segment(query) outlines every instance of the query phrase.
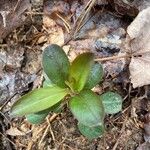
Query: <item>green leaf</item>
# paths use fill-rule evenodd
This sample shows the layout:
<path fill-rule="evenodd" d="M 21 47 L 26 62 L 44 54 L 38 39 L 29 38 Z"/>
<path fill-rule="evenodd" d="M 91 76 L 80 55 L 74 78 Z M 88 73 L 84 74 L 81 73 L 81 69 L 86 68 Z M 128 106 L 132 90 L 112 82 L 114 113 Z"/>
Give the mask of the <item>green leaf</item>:
<path fill-rule="evenodd" d="M 51 87 L 56 86 L 47 76 L 45 73 L 43 73 L 44 77 L 43 87 Z"/>
<path fill-rule="evenodd" d="M 92 65 L 94 62 L 94 55 L 91 53 L 84 53 L 80 55 L 72 62 L 72 64 L 70 70 L 70 76 L 69 81 L 73 83 L 73 86 L 74 90 L 81 91 L 83 88 L 86 82 L 91 69 Z"/>
<path fill-rule="evenodd" d="M 32 114 L 30 114 L 26 115 L 27 120 L 31 123 L 34 124 L 39 124 L 43 122 L 44 122 L 45 119 L 48 114 L 49 114 L 50 110 L 48 109 Z"/>
<path fill-rule="evenodd" d="M 23 96 L 13 105 L 11 114 L 15 116 L 20 116 L 30 114 L 41 111 L 50 107 L 51 107 L 60 101 L 66 96 L 68 92 L 67 89 L 63 89 L 55 86 L 56 87 L 47 87 L 39 89 L 37 89 Z"/>
<path fill-rule="evenodd" d="M 121 96 L 119 94 L 112 92 L 107 92 L 103 94 L 100 96 L 100 98 L 102 101 L 105 111 L 105 113 L 110 114 L 114 114 L 122 110 L 122 101 L 123 101 Z"/>
<path fill-rule="evenodd" d="M 103 68 L 101 64 L 97 63 L 93 64 L 91 69 L 90 72 L 90 73 L 86 82 L 84 89 L 91 89 L 95 86 L 102 80 L 103 74 Z"/>
<path fill-rule="evenodd" d="M 52 112 L 59 113 L 63 110 L 62 109 L 61 102 L 58 103 L 51 107 L 50 111 Z M 43 83 L 43 87 L 50 87 L 57 86 L 53 84 L 49 78 L 45 75 L 44 74 L 45 79 Z"/>
<path fill-rule="evenodd" d="M 42 63 L 44 71 L 50 80 L 55 84 L 61 87 L 66 87 L 65 82 L 67 80 L 68 80 L 69 69 L 70 65 L 68 58 L 62 48 L 57 45 L 53 44 L 45 48 L 44 52 L 43 53 Z"/>
<path fill-rule="evenodd" d="M 27 120 L 31 123 L 34 124 L 39 124 L 43 122 L 44 122 L 45 119 L 49 113 L 49 112 L 53 112 L 58 113 L 61 111 L 61 102 L 58 102 L 58 103 L 49 108 L 39 112 L 32 114 L 30 114 L 26 115 Z"/>
<path fill-rule="evenodd" d="M 61 103 L 62 105 L 61 101 L 51 107 L 50 110 L 52 112 L 56 113 L 60 113 L 62 111 L 62 107 Z"/>
<path fill-rule="evenodd" d="M 69 106 L 73 114 L 77 119 L 79 122 L 85 125 L 90 126 L 95 126 L 99 125 L 103 123 L 104 115 L 104 111 L 102 103 L 98 95 L 97 95 L 93 92 L 90 90 L 85 90 L 80 93 L 81 94 L 74 96 L 76 97 L 71 98 L 71 100 L 69 102 Z"/>
<path fill-rule="evenodd" d="M 83 123 L 79 123 L 78 126 L 78 128 L 81 133 L 82 134 L 90 140 L 95 139 L 93 138 L 97 138 L 103 135 L 105 130 L 104 131 L 104 127 L 103 123 L 102 125 L 90 127 L 82 124 Z"/>
<path fill-rule="evenodd" d="M 56 86 L 49 80 L 44 80 L 43 85 L 43 87 L 51 87 Z"/>

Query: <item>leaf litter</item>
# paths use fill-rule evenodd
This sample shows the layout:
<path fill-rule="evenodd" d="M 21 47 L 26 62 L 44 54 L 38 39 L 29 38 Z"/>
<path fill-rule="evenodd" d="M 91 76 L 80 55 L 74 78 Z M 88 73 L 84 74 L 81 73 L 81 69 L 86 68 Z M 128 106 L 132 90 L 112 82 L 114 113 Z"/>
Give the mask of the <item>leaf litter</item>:
<path fill-rule="evenodd" d="M 150 25 L 150 19 L 149 21 L 150 15 L 150 7 L 146 9 L 145 9 L 139 13 L 137 17 L 135 19 L 129 26 L 127 29 L 127 32 L 129 36 L 130 40 L 130 46 L 132 53 L 136 55 L 140 55 L 140 57 L 132 57 L 131 62 L 129 67 L 130 73 L 131 83 L 132 81 L 133 85 L 134 88 L 139 87 L 150 84 L 150 29 L 149 31 Z"/>
<path fill-rule="evenodd" d="M 24 1 L 18 0 L 20 1 L 16 0 L 12 1 L 6 0 L 1 0 L 0 3 L 0 39 L 1 39 L 5 38 L 8 34 L 18 27 L 24 24 L 26 19 L 26 17 L 24 13 L 26 10 L 30 10 L 31 6 L 30 2 L 29 1 L 29 0 Z"/>
<path fill-rule="evenodd" d="M 63 110 L 63 113 L 59 115 L 51 115 L 48 117 L 46 122 L 39 126 L 32 126 L 23 118 L 19 118 L 12 120 L 8 116 L 8 111 L 13 102 L 17 100 L 15 97 L 7 104 L 6 108 L 1 111 L 5 116 L 0 116 L 2 121 L 1 125 L 3 128 L 2 133 L 10 129 L 15 129 L 14 136 L 10 136 L 10 139 L 14 141 L 17 148 L 24 149 L 45 149 L 43 148 L 52 149 L 66 149 L 70 148 L 75 149 L 106 149 L 121 148 L 136 149 L 137 146 L 144 142 L 142 138 L 142 130 L 141 130 L 143 122 L 138 118 L 130 118 L 130 99 L 141 96 L 143 88 L 138 88 L 132 89 L 129 79 L 129 76 L 125 76 L 124 72 L 128 75 L 128 70 L 127 66 L 128 62 L 125 57 L 102 62 L 105 69 L 105 74 L 106 78 L 104 84 L 97 90 L 99 94 L 103 93 L 106 89 L 117 90 L 124 96 L 124 106 L 122 114 L 117 114 L 113 116 L 107 116 L 106 118 L 107 134 L 102 138 L 90 142 L 80 135 L 79 131 L 76 128 L 76 120 L 74 120 L 68 110 Z M 17 14 L 21 15 L 24 14 L 32 20 L 28 25 L 28 22 L 18 29 L 15 28 L 23 24 L 16 25 L 10 30 L 17 29 L 12 33 L 4 35 L 1 46 L 6 48 L 0 51 L 0 63 L 1 83 L 6 83 L 5 76 L 8 76 L 7 84 L 1 86 L 3 90 L 0 94 L 5 95 L 2 104 L 9 98 L 9 89 L 11 89 L 12 94 L 19 88 L 19 96 L 31 89 L 41 85 L 42 81 L 40 60 L 42 51 L 40 50 L 49 44 L 57 44 L 61 46 L 66 42 L 69 36 L 70 36 L 78 18 L 86 9 L 84 11 L 85 6 L 89 6 L 86 4 L 93 1 L 86 0 L 80 1 L 76 0 L 72 1 L 69 0 L 65 1 L 60 0 L 58 1 L 46 1 L 42 2 L 36 6 L 36 0 L 35 0 L 30 12 L 30 8 L 24 9 Z M 128 52 L 134 52 L 133 55 L 137 57 L 132 57 L 130 65 L 131 81 L 134 87 L 137 87 L 145 85 L 146 81 L 134 80 L 133 72 L 137 71 L 134 66 L 138 67 L 139 60 L 143 62 L 143 57 L 147 59 L 150 56 L 145 54 L 148 44 L 144 42 L 148 40 L 148 26 L 149 22 L 148 17 L 148 13 L 145 8 L 148 9 L 150 2 L 147 0 L 134 0 L 134 2 L 119 0 L 115 1 L 103 0 L 98 0 L 93 4 L 82 23 L 80 29 L 76 34 L 75 38 L 65 44 L 65 51 L 68 55 L 71 61 L 79 54 L 85 52 L 89 51 L 94 53 L 97 59 L 112 57 L 116 58 L 123 55 L 126 56 L 126 51 L 121 45 L 128 41 Z M 18 48 L 19 52 L 8 54 L 12 51 L 8 45 L 14 45 L 14 41 L 16 44 L 23 42 L 22 49 Z M 33 134 L 29 132 L 22 136 L 22 127 Z M 142 13 L 143 19 L 144 21 L 139 20 L 138 17 Z M 11 125 L 6 122 L 6 116 L 12 123 Z M 136 30 L 137 36 L 135 35 L 133 30 L 135 27 L 140 30 Z M 139 113 L 142 113 L 149 110 L 141 109 Z M 135 16 L 138 16 L 135 19 L 136 23 L 131 23 Z M 129 117 L 129 119 L 124 123 L 125 117 Z M 138 57 L 137 54 L 142 52 L 142 56 Z M 137 24 L 145 27 L 137 28 Z M 6 141 L 7 134 L 2 139 Z M 145 65 L 145 59 L 144 63 L 140 63 L 140 65 Z M 144 70 L 137 73 L 144 73 Z M 136 111 L 136 116 L 140 116 Z M 17 75 L 20 79 L 16 79 Z M 126 37 L 126 32 L 129 35 Z M 147 35 L 144 38 L 143 34 Z M 136 106 L 133 107 L 137 110 Z M 7 35 L 9 37 L 4 38 Z M 131 71 L 131 67 L 134 71 Z M 44 10 L 41 9 L 43 6 Z M 40 19 L 42 16 L 43 20 Z"/>

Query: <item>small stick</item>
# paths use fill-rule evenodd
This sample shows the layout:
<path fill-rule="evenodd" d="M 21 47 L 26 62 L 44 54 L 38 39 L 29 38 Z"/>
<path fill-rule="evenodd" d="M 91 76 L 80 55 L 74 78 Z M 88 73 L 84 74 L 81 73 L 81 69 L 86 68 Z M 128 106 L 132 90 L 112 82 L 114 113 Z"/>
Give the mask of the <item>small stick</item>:
<path fill-rule="evenodd" d="M 2 111 L 2 109 L 6 106 L 9 101 L 11 101 L 11 99 L 15 97 L 18 93 L 19 92 L 17 92 L 13 94 L 10 98 L 6 100 L 2 106 L 0 106 L 0 111 Z"/>
<path fill-rule="evenodd" d="M 6 44 L 0 44 L 0 48 L 1 46 L 3 48 L 4 46 L 4 48 L 9 46 Z"/>
<path fill-rule="evenodd" d="M 65 23 L 68 28 L 69 31 L 71 28 L 70 24 L 59 14 L 57 13 L 56 15 Z"/>
<path fill-rule="evenodd" d="M 13 145 L 16 147 L 17 147 L 15 143 L 8 138 L 2 133 L 0 132 L 1 135 Z"/>
<path fill-rule="evenodd" d="M 48 132 L 49 126 L 50 125 L 48 125 L 45 130 L 41 139 L 39 143 L 39 148 L 42 142 L 46 136 Z"/>
<path fill-rule="evenodd" d="M 28 144 L 27 150 L 31 150 L 34 143 L 38 140 L 39 136 L 38 135 L 45 129 L 47 129 L 48 125 L 46 125 L 40 130 L 39 131 L 36 135 L 36 137 L 33 137 L 29 143 Z M 56 120 L 56 117 L 60 114 L 54 114 L 50 117 L 49 122 L 52 122 L 55 118 Z M 45 131 L 45 133 L 46 133 L 46 132 Z M 36 139 L 33 139 L 34 138 Z"/>
<path fill-rule="evenodd" d="M 101 58 L 96 58 L 95 61 L 107 61 L 116 59 L 125 58 L 130 58 L 132 56 L 130 55 L 125 54 L 125 55 L 118 56 L 114 56 Z"/>
<path fill-rule="evenodd" d="M 127 121 L 127 117 L 126 117 L 124 122 L 123 123 L 120 133 L 120 136 L 117 140 L 117 141 L 114 146 L 112 150 L 116 150 L 117 147 L 119 143 L 120 138 L 121 138 L 123 133 L 125 129 L 125 126 Z"/>
<path fill-rule="evenodd" d="M 52 130 L 51 125 L 49 122 L 49 127 L 52 138 L 54 142 L 56 141 L 55 138 L 55 136 Z"/>
<path fill-rule="evenodd" d="M 81 18 L 79 21 L 79 25 L 78 23 L 77 28 L 75 31 L 75 35 L 81 28 L 81 26 L 84 19 L 85 19 L 86 15 L 90 10 L 94 4 L 95 4 L 96 0 L 90 0 L 86 6 L 84 10 L 85 10 L 85 13 L 84 14 L 82 12 L 80 16 Z M 81 17 L 82 13 L 83 15 L 82 17 Z M 89 6 L 88 7 L 88 5 L 89 5 Z"/>
<path fill-rule="evenodd" d="M 44 15 L 44 13 L 42 12 L 35 12 L 31 11 L 29 12 L 25 12 L 25 14 L 30 15 Z"/>

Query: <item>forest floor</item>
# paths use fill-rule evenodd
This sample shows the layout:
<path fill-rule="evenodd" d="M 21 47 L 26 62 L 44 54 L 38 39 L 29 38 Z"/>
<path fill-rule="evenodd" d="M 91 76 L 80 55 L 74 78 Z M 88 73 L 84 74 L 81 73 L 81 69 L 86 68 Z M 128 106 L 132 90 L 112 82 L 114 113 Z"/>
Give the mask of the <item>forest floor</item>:
<path fill-rule="evenodd" d="M 119 0 L 67 0 L 37 0 L 25 1 L 15 0 L 11 2 L 7 0 L 0 2 L 0 149 L 3 150 L 68 150 L 150 150 L 150 73 L 150 40 L 150 4 L 149 0 Z M 60 114 L 49 114 L 44 123 L 37 125 L 30 124 L 24 117 L 20 118 L 11 118 L 9 114 L 12 105 L 20 97 L 26 93 L 38 87 L 42 86 L 43 79 L 41 63 L 42 50 L 49 44 L 56 44 L 61 45 L 71 61 L 79 54 L 85 52 L 91 52 L 95 54 L 95 60 L 103 64 L 105 75 L 102 83 L 96 86 L 93 91 L 99 94 L 109 90 L 118 92 L 123 98 L 123 106 L 122 111 L 114 115 L 107 115 L 105 119 L 105 126 L 106 130 L 103 136 L 90 141 L 83 136 L 77 129 L 77 122 L 66 106 Z M 140 14 L 142 17 L 137 18 Z M 135 31 L 137 35 L 134 35 Z M 142 61 L 143 59 L 148 61 Z M 141 72 L 135 72 L 141 70 Z"/>

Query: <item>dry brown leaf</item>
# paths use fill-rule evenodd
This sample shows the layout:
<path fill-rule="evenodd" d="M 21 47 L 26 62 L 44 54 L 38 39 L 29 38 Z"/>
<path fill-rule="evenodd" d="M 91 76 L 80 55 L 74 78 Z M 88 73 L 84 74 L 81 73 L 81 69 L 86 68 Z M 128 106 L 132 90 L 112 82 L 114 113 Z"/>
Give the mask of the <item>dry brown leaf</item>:
<path fill-rule="evenodd" d="M 129 33 L 130 43 L 132 53 L 137 54 L 135 55 L 139 54 L 142 56 L 140 57 L 132 57 L 131 62 L 129 67 L 130 73 L 131 83 L 132 83 L 134 88 L 139 87 L 150 84 L 150 7 L 146 9 L 145 9 L 138 14 L 138 15 L 128 28 L 127 31 L 128 35 Z"/>
<path fill-rule="evenodd" d="M 25 135 L 25 133 L 21 131 L 14 127 L 12 127 L 6 131 L 6 134 L 13 136 L 21 136 Z"/>
<path fill-rule="evenodd" d="M 20 0 L 16 0 L 12 1 L 8 0 L 1 0 L 0 3 L 0 39 L 2 39 L 6 37 L 9 33 L 18 27 L 25 23 L 26 17 L 24 13 L 26 10 L 30 10 L 31 5 L 29 0 L 22 1 Z"/>
<path fill-rule="evenodd" d="M 56 44 L 60 46 L 62 46 L 64 43 L 64 35 L 63 31 L 61 27 L 57 25 L 55 21 L 49 17 L 45 15 L 43 18 L 43 24 L 45 29 L 48 33 L 47 39 L 47 43 L 52 44 Z"/>

